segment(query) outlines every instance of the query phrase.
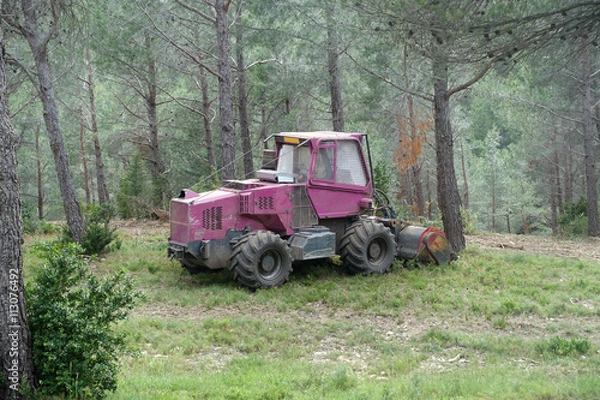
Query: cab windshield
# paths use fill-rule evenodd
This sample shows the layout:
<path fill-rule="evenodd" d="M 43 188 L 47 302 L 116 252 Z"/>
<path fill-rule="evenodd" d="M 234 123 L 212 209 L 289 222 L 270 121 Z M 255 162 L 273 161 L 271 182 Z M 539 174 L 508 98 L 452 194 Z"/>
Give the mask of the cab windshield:
<path fill-rule="evenodd" d="M 292 174 L 306 178 L 310 164 L 310 150 L 307 145 L 301 146 L 285 144 L 281 147 L 278 160 L 277 171 L 278 173 Z"/>

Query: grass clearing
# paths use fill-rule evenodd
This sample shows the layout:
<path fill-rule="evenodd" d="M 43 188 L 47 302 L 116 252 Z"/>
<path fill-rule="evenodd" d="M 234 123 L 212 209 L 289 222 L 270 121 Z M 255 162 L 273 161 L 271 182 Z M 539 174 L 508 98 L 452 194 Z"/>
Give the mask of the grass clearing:
<path fill-rule="evenodd" d="M 295 265 L 290 281 L 283 287 L 253 292 L 239 286 L 228 272 L 188 275 L 180 266 L 166 259 L 166 227 L 152 231 L 120 232 L 122 248 L 90 262 L 90 268 L 100 274 L 125 268 L 136 280 L 138 287 L 146 293 L 146 300 L 117 329 L 130 333 L 131 355 L 123 358 L 118 390 L 109 399 L 297 399 L 498 398 L 533 399 L 600 398 L 600 263 L 469 246 L 458 261 L 448 266 L 404 267 L 398 264 L 384 276 L 350 276 L 334 262 Z M 26 239 L 25 266 L 33 269 L 41 263 L 30 248 L 33 238 Z"/>

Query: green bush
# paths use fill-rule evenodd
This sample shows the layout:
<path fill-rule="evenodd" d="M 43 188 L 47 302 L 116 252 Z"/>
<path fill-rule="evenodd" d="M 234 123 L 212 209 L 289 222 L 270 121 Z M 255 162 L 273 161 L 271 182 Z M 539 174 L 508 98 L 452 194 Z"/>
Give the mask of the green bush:
<path fill-rule="evenodd" d="M 463 230 L 465 234 L 472 234 L 476 233 L 476 226 L 478 219 L 478 215 L 472 211 L 468 209 L 461 207 L 460 209 L 463 222 Z"/>
<path fill-rule="evenodd" d="M 80 255 L 82 249 L 76 244 L 38 246 L 46 263 L 35 275 L 26 288 L 30 327 L 32 331 L 34 363 L 40 383 L 41 390 L 44 395 L 57 395 L 72 398 L 104 398 L 107 392 L 115 390 L 119 356 L 125 351 L 125 336 L 112 330 L 114 323 L 124 319 L 141 295 L 133 290 L 133 282 L 122 271 L 114 275 L 100 279 L 88 272 Z"/>
<path fill-rule="evenodd" d="M 108 204 L 99 205 L 89 204 L 84 210 L 84 234 L 81 245 L 83 254 L 92 255 L 96 255 L 113 248 L 109 246 L 117 237 L 115 228 L 110 228 L 110 221 L 113 215 L 112 207 Z M 68 227 L 64 226 L 59 242 L 64 245 L 73 242 L 71 233 Z M 120 247 L 120 244 L 115 247 Z"/>
<path fill-rule="evenodd" d="M 150 216 L 151 212 L 149 205 L 150 202 L 148 192 L 148 174 L 145 170 L 143 160 L 140 154 L 136 153 L 128 167 L 125 176 L 120 180 L 116 198 L 119 216 L 124 219 L 139 218 L 146 218 Z"/>
<path fill-rule="evenodd" d="M 564 211 L 559 217 L 558 222 L 564 234 L 568 235 L 583 236 L 587 234 L 587 228 L 588 224 L 587 215 L 587 203 L 586 199 L 582 197 L 577 202 L 565 203 L 564 205 Z"/>
<path fill-rule="evenodd" d="M 31 234 L 41 233 L 46 234 L 52 234 L 58 232 L 57 226 L 53 224 L 43 220 L 38 219 L 34 214 L 35 208 L 26 202 L 23 202 L 22 212 L 23 224 L 24 233 Z"/>
<path fill-rule="evenodd" d="M 99 205 L 92 205 L 94 204 L 88 206 L 85 215 L 85 232 L 82 243 L 85 254 L 92 255 L 101 253 L 116 237 L 116 228 L 111 228 L 109 225 L 111 219 L 113 215 L 113 211 L 109 204 Z"/>
<path fill-rule="evenodd" d="M 578 338 L 566 339 L 559 337 L 554 337 L 538 345 L 537 348 L 540 353 L 546 355 L 559 356 L 564 357 L 572 355 L 584 355 L 588 353 L 591 347 L 590 342 L 584 338 Z"/>
<path fill-rule="evenodd" d="M 388 163 L 380 160 L 375 163 L 373 170 L 373 175 L 374 182 L 377 188 L 387 194 L 391 192 L 395 168 Z"/>
<path fill-rule="evenodd" d="M 34 211 L 33 207 L 26 202 L 23 202 L 22 207 L 22 213 L 23 225 L 24 233 L 32 234 L 37 232 L 39 228 L 39 220 L 33 216 Z"/>

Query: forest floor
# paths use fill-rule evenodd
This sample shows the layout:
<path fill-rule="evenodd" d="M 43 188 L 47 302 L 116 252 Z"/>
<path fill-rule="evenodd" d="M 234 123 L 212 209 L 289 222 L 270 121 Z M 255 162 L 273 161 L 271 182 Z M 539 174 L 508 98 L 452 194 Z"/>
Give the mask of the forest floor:
<path fill-rule="evenodd" d="M 480 233 L 478 234 L 466 235 L 467 246 L 474 245 L 483 248 L 505 249 L 540 255 L 552 255 L 558 257 L 591 260 L 600 262 L 600 238 L 587 238 L 574 240 L 562 239 L 550 236 L 532 235 L 523 235 L 500 233 Z M 158 235 L 163 234 L 168 237 L 169 226 L 166 222 L 146 220 L 127 220 L 117 222 L 116 226 L 126 235 L 134 238 L 146 235 Z"/>
<path fill-rule="evenodd" d="M 484 233 L 473 235 L 467 235 L 466 238 L 467 245 L 474 245 L 484 248 L 496 248 L 512 250 L 541 255 L 550 255 L 565 258 L 570 258 L 595 261 L 600 262 L 600 238 L 589 238 L 573 240 L 561 239 L 549 236 L 531 235 L 522 235 L 499 233 Z"/>
<path fill-rule="evenodd" d="M 268 304 L 259 304 L 204 306 L 198 305 L 192 306 L 149 302 L 133 311 L 135 316 L 165 320 L 185 320 L 200 323 L 206 319 L 247 317 L 278 321 L 310 327 L 328 324 L 347 324 L 357 320 L 374 328 L 375 335 L 382 338 L 407 343 L 433 330 L 460 332 L 499 337 L 514 335 L 531 339 L 542 339 L 559 332 L 547 330 L 550 325 L 563 327 L 584 334 L 592 342 L 600 346 L 600 332 L 596 328 L 595 316 L 565 316 L 550 318 L 534 314 L 515 314 L 506 318 L 504 329 L 498 329 L 493 320 L 482 316 L 464 316 L 457 313 L 433 313 L 426 315 L 418 308 L 408 307 L 402 310 L 401 317 L 380 315 L 350 308 L 335 307 L 320 301 L 307 303 L 302 309 L 277 310 Z M 568 240 L 532 235 L 496 234 L 486 233 L 466 236 L 467 245 L 482 248 L 498 249 L 575 259 L 590 260 L 600 263 L 600 239 Z M 315 363 L 325 362 L 335 354 L 339 355 L 338 359 L 352 365 L 355 370 L 366 370 L 370 360 L 369 353 L 373 351 L 368 344 L 350 345 L 333 334 L 319 339 L 321 342 L 309 361 Z M 117 225 L 121 234 L 133 239 L 141 238 L 147 235 L 168 237 L 168 224 L 156 221 L 122 221 Z M 423 363 L 422 368 L 431 371 L 441 371 L 466 361 L 460 353 L 460 349 L 455 349 L 456 353 L 441 357 L 431 357 Z M 204 360 L 213 364 L 217 371 L 229 359 L 236 356 L 223 347 L 217 347 L 204 355 Z M 576 302 L 581 306 L 595 308 L 595 303 L 571 299 L 571 303 Z M 304 340 L 308 341 L 316 339 L 307 334 Z"/>

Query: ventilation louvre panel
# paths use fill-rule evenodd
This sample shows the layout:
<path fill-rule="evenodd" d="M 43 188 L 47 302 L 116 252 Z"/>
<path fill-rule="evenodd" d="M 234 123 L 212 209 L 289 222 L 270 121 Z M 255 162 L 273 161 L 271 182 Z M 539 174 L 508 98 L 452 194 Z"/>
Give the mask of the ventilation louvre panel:
<path fill-rule="evenodd" d="M 206 209 L 202 211 L 202 227 L 207 230 L 221 230 L 222 228 L 223 206 L 219 206 L 217 207 L 213 207 Z"/>
<path fill-rule="evenodd" d="M 274 198 L 272 197 L 259 197 L 257 203 L 258 209 L 263 210 L 273 210 L 274 208 Z"/>

